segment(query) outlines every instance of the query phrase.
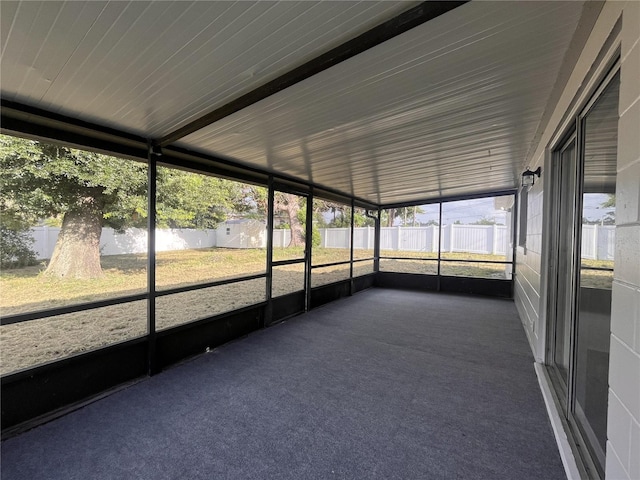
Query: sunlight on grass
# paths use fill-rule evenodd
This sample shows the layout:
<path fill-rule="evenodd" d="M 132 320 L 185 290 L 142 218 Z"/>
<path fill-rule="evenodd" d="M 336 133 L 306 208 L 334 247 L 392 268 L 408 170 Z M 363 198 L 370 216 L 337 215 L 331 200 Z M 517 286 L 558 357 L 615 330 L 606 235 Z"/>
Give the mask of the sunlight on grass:
<path fill-rule="evenodd" d="M 6 373 L 143 335 L 146 331 L 146 301 L 138 301 L 4 326 L 0 330 L 2 345 L 0 371 Z M 43 276 L 44 265 L 0 272 L 0 311 L 2 315 L 22 313 L 146 292 L 147 274 L 146 255 L 132 255 L 102 256 L 103 277 L 93 280 L 61 280 Z M 239 249 L 207 248 L 157 253 L 156 262 L 157 288 L 161 289 L 266 273 L 266 249 Z M 161 297 L 157 301 L 157 326 L 162 329 L 228 310 L 265 301 L 265 279 L 258 279 Z M 423 252 L 383 252 L 383 255 L 405 257 L 401 260 L 380 259 L 381 270 L 388 271 L 433 274 L 437 273 L 437 262 L 415 260 L 432 256 Z M 272 293 L 275 297 L 302 290 L 304 285 L 304 262 L 274 268 Z M 495 264 L 446 262 L 442 260 L 442 273 L 446 275 L 505 278 L 505 265 Z M 349 264 L 312 269 L 312 287 L 349 278 Z M 582 287 L 611 289 L 612 271 L 582 269 L 581 276 Z M 344 260 L 345 249 L 313 248 L 313 263 L 319 265 Z M 304 249 L 300 247 L 274 249 L 274 261 L 304 257 Z M 504 260 L 503 256 L 454 253 L 446 255 L 450 259 L 485 260 Z M 370 262 L 354 263 L 354 276 L 371 273 L 374 264 Z M 612 261 L 582 260 L 583 267 L 608 268 L 614 266 Z M 355 250 L 354 258 L 368 258 L 373 254 L 370 250 Z"/>
<path fill-rule="evenodd" d="M 137 301 L 3 326 L 0 330 L 0 373 L 5 374 L 13 371 L 140 336 L 146 333 L 146 301 Z M 0 271 L 0 310 L 3 316 L 145 292 L 147 279 L 145 255 L 102 256 L 103 277 L 93 280 L 62 280 L 46 277 L 40 273 L 46 266 Z M 266 251 L 262 249 L 234 249 L 209 248 L 201 249 L 161 252 L 156 255 L 158 288 L 165 288 L 258 274 L 266 272 Z M 158 297 L 156 304 L 157 329 L 163 329 L 191 321 L 264 301 L 266 296 L 266 283 L 263 278 Z M 275 296 L 301 290 L 304 285 L 304 262 L 275 268 L 273 291 Z M 336 281 L 343 277 L 344 266 L 328 267 L 314 276 L 314 282 L 321 284 Z M 293 258 L 304 258 L 304 249 L 274 249 L 274 260 Z M 319 249 L 314 254 L 319 263 L 330 263 L 336 261 L 335 250 Z"/>
<path fill-rule="evenodd" d="M 380 259 L 380 271 L 386 272 L 405 273 L 420 274 L 437 275 L 437 261 L 420 261 L 409 259 L 404 260 Z"/>
<path fill-rule="evenodd" d="M 9 315 L 142 293 L 146 292 L 147 278 L 146 255 L 130 255 L 102 256 L 103 277 L 91 280 L 59 279 L 42 276 L 45 265 L 11 270 L 3 270 L 0 274 L 0 315 Z M 266 249 L 240 249 L 206 248 L 163 252 L 158 252 L 156 256 L 156 288 L 163 289 L 266 273 Z M 338 257 L 334 249 L 314 249 L 314 263 L 329 263 L 343 259 L 342 251 Z M 294 258 L 304 258 L 304 251 L 302 247 L 274 249 L 274 260 Z"/>
<path fill-rule="evenodd" d="M 447 262 L 443 261 L 441 264 L 441 275 L 446 276 L 471 277 L 478 278 L 501 279 L 511 279 L 507 275 L 506 265 L 502 264 L 470 263 Z"/>
<path fill-rule="evenodd" d="M 103 277 L 99 279 L 89 280 L 57 279 L 42 276 L 45 265 L 0 271 L 0 314 L 7 315 L 28 312 L 146 292 L 147 275 L 146 256 L 142 254 L 102 256 Z M 240 249 L 206 248 L 199 249 L 159 252 L 156 257 L 156 288 L 163 289 L 266 273 L 266 249 Z M 388 271 L 433 274 L 437 272 L 437 264 L 433 262 L 410 261 L 417 258 L 437 258 L 437 254 L 422 252 L 399 252 L 383 251 L 382 256 L 404 257 L 408 260 L 381 260 L 381 270 Z M 461 263 L 443 263 L 442 274 L 447 275 L 504 278 L 505 265 L 460 264 Z M 583 286 L 611 289 L 612 271 L 582 270 Z M 345 249 L 313 248 L 313 261 L 315 265 L 345 260 Z M 304 257 L 304 247 L 274 248 L 274 261 Z M 504 255 L 480 255 L 461 253 L 446 253 L 446 259 L 487 260 L 504 261 Z M 613 261 L 582 260 L 583 267 L 612 268 Z M 373 254 L 368 250 L 354 250 L 354 258 L 366 258 Z M 296 287 L 279 286 L 278 295 L 298 287 L 301 282 L 298 275 L 295 281 Z M 320 280 L 321 273 L 329 273 L 331 269 L 316 272 L 317 285 L 331 280 Z M 339 277 L 344 278 L 344 273 L 339 273 Z"/>

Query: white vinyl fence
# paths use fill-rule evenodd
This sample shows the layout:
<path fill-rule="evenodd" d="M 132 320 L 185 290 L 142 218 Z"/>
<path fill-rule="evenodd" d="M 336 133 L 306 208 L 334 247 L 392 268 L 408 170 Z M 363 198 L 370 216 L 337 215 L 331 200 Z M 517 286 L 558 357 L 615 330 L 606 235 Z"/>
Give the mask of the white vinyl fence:
<path fill-rule="evenodd" d="M 491 254 L 506 254 L 509 246 L 509 233 L 506 226 L 494 225 L 447 225 L 442 228 L 442 251 L 451 252 L 465 252 Z M 437 252 L 439 227 L 435 226 L 425 227 L 381 227 L 380 250 L 397 251 Z M 320 229 L 323 246 L 327 248 L 349 248 L 350 228 Z M 374 227 L 359 227 L 354 229 L 354 249 L 373 249 L 374 243 Z"/>
<path fill-rule="evenodd" d="M 288 246 L 290 242 L 291 238 L 291 229 L 273 229 L 273 248 L 284 248 Z"/>
<path fill-rule="evenodd" d="M 463 225 L 451 224 L 442 227 L 442 246 L 441 248 L 443 252 L 465 252 L 481 254 L 506 255 L 509 247 L 509 232 L 506 226 L 502 225 Z"/>
<path fill-rule="evenodd" d="M 615 225 L 596 225 L 582 224 L 581 254 L 582 258 L 596 260 L 614 260 L 615 240 Z"/>
<path fill-rule="evenodd" d="M 509 248 L 510 227 L 502 225 L 466 225 L 450 224 L 442 227 L 442 252 L 465 252 L 483 254 L 507 255 Z M 439 227 L 435 226 L 426 227 L 381 227 L 380 250 L 428 252 L 437 252 Z M 582 259 L 614 260 L 615 226 L 585 225 L 583 227 L 582 248 Z M 332 228 L 328 229 L 320 229 L 323 248 L 349 248 L 349 228 Z M 354 228 L 354 249 L 374 249 L 374 229 L 370 227 Z"/>
<path fill-rule="evenodd" d="M 156 229 L 156 251 L 165 251 L 211 247 L 216 245 L 216 230 L 178 229 Z M 100 241 L 100 247 L 101 255 L 109 255 L 143 253 L 147 252 L 147 233 L 146 229 L 131 228 L 122 233 L 118 233 L 110 228 L 103 228 Z M 50 259 L 61 229 L 56 227 L 33 227 L 31 231 L 34 241 L 33 248 L 38 259 Z"/>
<path fill-rule="evenodd" d="M 463 225 L 451 224 L 442 227 L 442 252 L 467 252 L 472 253 L 506 255 L 509 249 L 509 232 L 507 226 L 497 225 Z M 429 252 L 437 252 L 439 227 L 435 226 L 426 227 L 381 227 L 381 250 Z M 196 248 L 217 247 L 216 230 L 178 229 L 156 229 L 156 251 L 166 251 Z M 147 232 L 143 229 L 130 228 L 123 233 L 116 233 L 112 228 L 103 228 L 100 244 L 102 255 L 145 253 L 147 249 Z M 614 260 L 615 226 L 583 225 L 582 244 L 582 259 Z M 55 227 L 35 227 L 30 230 L 35 241 L 33 247 L 39 259 L 47 259 L 51 257 L 60 229 Z M 322 248 L 350 248 L 350 228 L 328 228 L 320 230 Z M 373 227 L 360 227 L 354 229 L 354 249 L 374 249 L 375 232 Z M 291 231 L 287 229 L 275 229 L 273 233 L 273 248 L 283 248 L 288 246 L 291 236 Z M 250 245 L 254 247 L 266 247 L 266 235 L 260 235 L 259 245 Z M 238 248 L 248 248 L 239 244 Z"/>
<path fill-rule="evenodd" d="M 208 248 L 218 246 L 216 239 L 221 233 L 215 229 L 200 230 L 196 229 L 156 229 L 156 252 L 200 248 Z M 130 228 L 121 233 L 116 233 L 112 228 L 103 228 L 100 241 L 100 247 L 101 255 L 111 255 L 141 253 L 147 252 L 147 233 L 146 229 Z M 32 227 L 31 232 L 34 241 L 33 248 L 38 259 L 50 259 L 61 229 L 57 227 L 44 227 Z M 288 246 L 291 238 L 291 230 L 275 229 L 273 237 L 274 248 L 283 248 Z M 240 242 L 232 247 L 239 248 L 266 247 L 266 231 L 259 239 L 259 244 L 254 245 L 249 242 Z M 221 228 L 225 229 L 225 224 L 221 224 Z M 222 246 L 231 246 L 222 242 Z"/>

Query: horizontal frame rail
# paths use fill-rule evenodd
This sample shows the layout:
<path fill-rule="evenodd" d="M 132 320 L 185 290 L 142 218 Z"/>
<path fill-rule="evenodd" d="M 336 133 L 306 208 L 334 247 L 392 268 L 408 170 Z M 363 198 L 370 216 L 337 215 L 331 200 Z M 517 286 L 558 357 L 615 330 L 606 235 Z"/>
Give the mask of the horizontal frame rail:
<path fill-rule="evenodd" d="M 469 263 L 476 263 L 499 264 L 511 264 L 514 262 L 507 260 L 502 261 L 496 260 L 478 260 L 458 259 L 436 258 L 414 257 L 395 257 L 381 256 L 380 259 L 383 260 L 401 260 L 441 262 L 442 263 L 446 262 Z"/>
<path fill-rule="evenodd" d="M 305 261 L 305 257 L 297 259 L 282 260 L 274 261 L 272 262 L 272 266 L 276 267 L 279 266 L 283 266 L 295 264 L 300 263 L 304 263 Z"/>
<path fill-rule="evenodd" d="M 155 293 L 155 297 L 160 297 L 173 294 L 180 293 L 202 289 L 247 281 L 262 278 L 266 278 L 267 272 L 249 276 L 226 279 L 204 283 L 197 284 L 163 290 L 159 290 Z"/>
<path fill-rule="evenodd" d="M 83 303 L 50 309 L 42 310 L 20 314 L 8 315 L 0 318 L 0 325 L 7 325 L 45 318 L 53 317 L 65 314 L 83 311 L 142 300 L 148 299 L 148 293 L 141 293 L 143 294 L 132 295 Z"/>
<path fill-rule="evenodd" d="M 436 257 L 437 258 L 417 257 L 406 257 L 386 256 L 379 256 L 380 260 L 407 260 L 428 261 L 432 261 L 436 262 L 440 260 Z"/>
<path fill-rule="evenodd" d="M 8 325 L 73 313 L 91 310 L 99 308 L 148 299 L 150 294 L 146 293 L 119 297 L 91 302 L 82 303 L 61 307 L 25 313 L 4 316 L 0 318 L 0 325 Z M 262 278 L 266 278 L 267 273 L 262 273 L 254 275 L 191 285 L 163 290 L 158 291 L 151 295 L 154 298 L 179 293 L 230 284 Z"/>
<path fill-rule="evenodd" d="M 474 263 L 500 264 L 511 264 L 514 262 L 505 260 L 506 261 L 482 260 L 478 260 L 456 259 L 452 259 L 442 258 L 441 256 L 440 262 Z"/>
<path fill-rule="evenodd" d="M 351 260 L 345 260 L 347 261 L 343 261 L 328 263 L 313 265 L 311 267 L 312 269 L 316 268 L 320 268 L 334 266 L 342 265 L 351 263 Z"/>

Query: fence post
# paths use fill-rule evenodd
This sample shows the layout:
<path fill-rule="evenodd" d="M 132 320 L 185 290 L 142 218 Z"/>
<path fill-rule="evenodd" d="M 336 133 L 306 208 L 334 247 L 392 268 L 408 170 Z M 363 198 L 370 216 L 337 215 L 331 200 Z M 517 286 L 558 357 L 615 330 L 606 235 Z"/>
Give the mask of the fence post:
<path fill-rule="evenodd" d="M 44 246 L 42 254 L 44 259 L 50 259 L 53 253 L 49 251 L 49 227 L 47 226 L 43 226 L 43 244 Z"/>
<path fill-rule="evenodd" d="M 454 240 L 454 225 L 453 222 L 450 226 L 449 244 L 449 248 L 448 250 L 450 253 L 453 252 Z"/>
<path fill-rule="evenodd" d="M 497 225 L 493 223 L 492 228 L 492 243 L 491 254 L 495 256 L 497 249 L 497 244 L 496 246 L 497 240 Z"/>
<path fill-rule="evenodd" d="M 398 251 L 402 250 L 401 241 L 401 226 L 398 226 L 397 229 L 397 249 Z"/>
<path fill-rule="evenodd" d="M 599 225 L 595 223 L 593 230 L 593 236 L 594 254 L 594 258 L 595 260 L 599 260 L 599 229 Z"/>
<path fill-rule="evenodd" d="M 440 226 L 436 227 L 435 225 L 431 225 L 430 227 L 432 230 L 431 252 L 437 252 L 438 250 L 438 235 L 440 228 Z"/>

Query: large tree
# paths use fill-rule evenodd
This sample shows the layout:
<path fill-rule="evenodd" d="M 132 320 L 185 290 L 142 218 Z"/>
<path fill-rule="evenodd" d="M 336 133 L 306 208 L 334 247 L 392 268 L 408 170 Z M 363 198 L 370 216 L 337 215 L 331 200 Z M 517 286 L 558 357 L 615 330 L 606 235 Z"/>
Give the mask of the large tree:
<path fill-rule="evenodd" d="M 76 278 L 94 278 L 101 275 L 99 244 L 103 224 L 120 229 L 132 221 L 143 221 L 146 189 L 146 165 L 139 163 L 126 161 L 103 155 L 35 141 L 3 136 L 0 140 L 1 205 L 4 211 L 12 211 L 26 222 L 34 223 L 38 219 L 54 216 L 62 216 L 62 227 L 45 275 Z"/>
<path fill-rule="evenodd" d="M 288 221 L 291 231 L 291 238 L 288 246 L 292 247 L 304 245 L 305 230 L 301 221 L 301 210 L 305 204 L 305 198 L 294 194 L 279 192 L 274 192 L 274 212 L 284 216 Z"/>
<path fill-rule="evenodd" d="M 424 210 L 418 206 L 411 207 L 402 207 L 383 210 L 382 214 L 381 223 L 388 227 L 393 227 L 397 219 L 400 220 L 402 226 L 420 226 L 420 222 L 417 215 L 424 213 Z"/>
<path fill-rule="evenodd" d="M 284 219 L 286 225 L 291 229 L 291 236 L 288 246 L 291 247 L 304 245 L 305 233 L 304 220 L 306 213 L 306 198 L 298 195 L 278 191 L 274 191 L 274 216 Z M 247 195 L 256 206 L 258 212 L 263 218 L 267 215 L 268 197 L 268 191 L 262 187 L 253 186 L 249 188 Z"/>
<path fill-rule="evenodd" d="M 61 218 L 61 230 L 50 261 L 44 274 L 62 278 L 96 278 L 102 274 L 100 262 L 100 237 L 104 225 L 120 231 L 128 227 L 146 226 L 147 208 L 147 168 L 145 163 L 120 159 L 96 153 L 7 136 L 0 137 L 0 220 L 9 219 L 15 224 L 30 225 L 48 217 Z M 242 193 L 238 183 L 176 170 L 160 168 L 157 179 L 158 225 L 173 227 L 212 228 L 225 217 L 230 204 L 242 200 Z"/>
<path fill-rule="evenodd" d="M 254 208 L 250 199 L 247 195 L 246 185 L 240 183 L 206 175 L 183 171 L 172 168 L 160 167 L 157 172 L 156 183 L 157 193 L 156 198 L 157 226 L 167 228 L 193 228 L 202 229 L 215 228 L 232 213 L 245 215 L 249 215 Z"/>

